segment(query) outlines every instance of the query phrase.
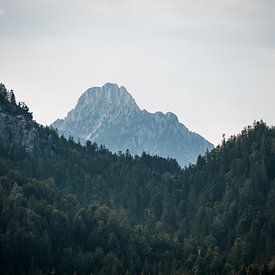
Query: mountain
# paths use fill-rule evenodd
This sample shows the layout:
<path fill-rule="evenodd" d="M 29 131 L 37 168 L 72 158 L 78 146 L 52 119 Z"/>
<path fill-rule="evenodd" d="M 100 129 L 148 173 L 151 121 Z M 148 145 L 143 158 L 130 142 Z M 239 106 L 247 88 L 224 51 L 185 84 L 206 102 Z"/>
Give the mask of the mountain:
<path fill-rule="evenodd" d="M 161 112 L 151 113 L 145 110 L 140 109 L 133 98 L 123 86 L 119 87 L 115 84 L 108 83 L 101 87 L 96 87 L 88 89 L 79 99 L 75 108 L 68 113 L 65 119 L 59 119 L 52 124 L 52 127 L 58 129 L 58 132 L 66 137 L 72 136 L 76 140 L 80 140 L 83 144 L 87 140 L 100 144 L 104 144 L 107 148 L 114 152 L 130 150 L 131 154 L 141 155 L 143 151 L 149 154 L 175 158 L 183 166 L 194 163 L 200 154 L 204 155 L 207 151 L 213 149 L 213 145 L 199 135 L 190 131 L 180 122 L 175 114 L 169 112 L 165 114 Z"/>
<path fill-rule="evenodd" d="M 173 269 L 173 261 L 178 257 L 178 248 L 169 240 L 163 240 L 148 230 L 144 224 L 137 224 L 136 217 L 142 215 L 136 214 L 131 218 L 115 206 L 118 202 L 118 171 L 127 169 L 128 163 L 133 169 L 133 158 L 129 155 L 114 155 L 104 148 L 100 149 L 88 142 L 85 147 L 59 136 L 57 132 L 47 127 L 43 127 L 32 120 L 32 115 L 24 103 L 16 103 L 13 92 L 6 90 L 4 85 L 0 83 L 0 263 L 0 274 L 137 274 L 153 272 L 152 274 L 171 273 Z M 175 160 L 168 160 L 143 154 L 143 157 L 136 157 L 134 162 L 138 169 L 145 169 L 152 181 L 160 175 L 179 172 L 180 168 Z M 111 193 L 111 186 L 104 176 L 113 177 L 116 191 L 115 199 Z M 130 202 L 125 201 L 131 210 L 136 207 L 134 201 L 130 207 Z"/>
<path fill-rule="evenodd" d="M 184 169 L 180 168 L 175 160 L 144 154 L 132 157 L 128 152 L 124 154 L 113 154 L 108 150 L 90 142 L 83 145 L 59 136 L 55 130 L 39 125 L 32 120 L 32 116 L 25 104 L 17 104 L 13 94 L 0 85 L 0 231 L 0 274 L 153 274 L 265 274 L 270 275 L 275 273 L 275 128 L 266 126 L 264 122 L 256 122 L 203 156 L 198 158 L 197 163 Z"/>

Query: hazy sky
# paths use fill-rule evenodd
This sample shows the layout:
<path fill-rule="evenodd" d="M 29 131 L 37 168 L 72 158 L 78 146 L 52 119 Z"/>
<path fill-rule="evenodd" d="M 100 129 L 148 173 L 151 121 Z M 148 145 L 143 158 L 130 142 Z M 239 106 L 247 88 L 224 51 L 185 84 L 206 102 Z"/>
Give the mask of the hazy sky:
<path fill-rule="evenodd" d="M 140 107 L 152 111 L 174 112 L 189 129 L 198 132 L 215 144 L 219 143 L 224 132 L 228 138 L 231 134 L 238 133 L 244 126 L 262 118 L 269 124 L 275 124 L 275 0 L 115 0 L 0 0 L 0 80 L 10 89 L 14 89 L 18 99 L 26 102 L 33 112 L 36 120 L 43 124 L 48 124 L 57 118 L 63 117 L 76 103 L 79 96 L 89 87 L 102 85 L 106 82 L 114 82 L 126 87 L 136 100 Z"/>

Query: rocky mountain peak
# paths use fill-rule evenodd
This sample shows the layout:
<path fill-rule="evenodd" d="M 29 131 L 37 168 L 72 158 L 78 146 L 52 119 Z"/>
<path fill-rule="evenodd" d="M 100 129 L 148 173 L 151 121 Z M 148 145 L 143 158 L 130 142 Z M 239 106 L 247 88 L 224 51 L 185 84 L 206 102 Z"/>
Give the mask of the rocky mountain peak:
<path fill-rule="evenodd" d="M 111 83 L 107 83 L 101 87 L 93 87 L 88 89 L 84 93 L 80 98 L 76 107 L 77 110 L 79 106 L 82 108 L 85 106 L 88 107 L 95 107 L 100 105 L 102 109 L 125 108 L 136 110 L 139 109 L 134 99 L 128 92 L 125 87 L 121 86 L 120 88 L 117 84 Z"/>
<path fill-rule="evenodd" d="M 165 114 L 161 112 L 151 113 L 145 110 L 140 109 L 131 95 L 123 86 L 119 87 L 117 84 L 107 83 L 101 87 L 94 87 L 87 90 L 81 95 L 75 108 L 69 112 L 66 118 L 62 120 L 57 120 L 51 125 L 58 129 L 59 133 L 67 137 L 71 136 L 84 143 L 87 139 L 99 144 L 103 144 L 113 152 L 122 151 L 129 149 L 131 153 L 140 155 L 143 151 L 165 157 L 172 157 L 177 159 L 181 165 L 195 162 L 199 154 L 203 154 L 208 150 L 212 149 L 213 145 L 199 135 L 188 130 L 178 119 L 176 115 L 170 112 Z"/>
<path fill-rule="evenodd" d="M 178 122 L 178 118 L 174 113 L 170 112 L 167 112 L 165 115 L 168 120 L 174 123 L 178 123 L 179 121 Z"/>

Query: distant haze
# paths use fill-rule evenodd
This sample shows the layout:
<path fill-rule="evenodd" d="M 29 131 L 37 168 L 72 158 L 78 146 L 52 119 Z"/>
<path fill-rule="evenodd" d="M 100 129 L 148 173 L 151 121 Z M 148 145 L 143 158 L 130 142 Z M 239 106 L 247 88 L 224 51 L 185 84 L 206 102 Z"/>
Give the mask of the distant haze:
<path fill-rule="evenodd" d="M 275 124 L 275 113 L 274 109 L 275 93 L 275 0 L 170 0 L 0 0 L 0 80 L 10 89 L 14 89 L 18 99 L 26 102 L 33 112 L 36 120 L 43 124 L 49 124 L 59 117 L 64 117 L 68 111 L 74 107 L 79 96 L 89 87 L 102 85 L 107 82 L 114 82 L 126 87 L 136 100 L 139 106 L 152 112 L 159 111 L 176 113 L 181 121 L 190 129 L 199 133 L 215 144 L 219 143 L 224 132 L 227 137 L 238 132 L 246 125 L 263 118 L 268 124 Z"/>

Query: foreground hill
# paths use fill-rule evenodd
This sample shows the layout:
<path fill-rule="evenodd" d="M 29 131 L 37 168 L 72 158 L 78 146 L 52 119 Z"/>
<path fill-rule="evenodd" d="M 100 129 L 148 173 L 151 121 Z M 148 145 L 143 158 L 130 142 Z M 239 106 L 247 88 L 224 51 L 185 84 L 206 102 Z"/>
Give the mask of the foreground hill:
<path fill-rule="evenodd" d="M 274 274 L 275 249 L 275 128 L 268 128 L 264 123 L 259 122 L 244 130 L 239 136 L 230 138 L 205 156 L 198 158 L 197 164 L 181 171 L 175 160 L 146 155 L 133 157 L 128 154 L 114 154 L 89 142 L 84 146 L 58 136 L 55 131 L 38 125 L 31 120 L 31 115 L 24 104 L 18 105 L 2 84 L 0 92 L 0 214 L 0 273 L 17 274 L 37 274 L 40 270 L 44 273 L 71 274 L 75 271 L 79 274 L 219 274 L 270 274 Z M 22 134 L 18 138 L 17 131 Z"/>
<path fill-rule="evenodd" d="M 100 144 L 104 144 L 108 149 L 114 152 L 130 150 L 131 154 L 136 155 L 140 155 L 144 152 L 154 155 L 175 158 L 183 166 L 191 163 L 195 163 L 199 154 L 205 154 L 207 150 L 213 149 L 213 145 L 206 140 L 201 136 L 188 130 L 178 119 L 173 113 L 168 113 L 164 114 L 160 112 L 152 113 L 140 109 L 132 97 L 123 86 L 119 87 L 115 84 L 108 83 L 101 87 L 96 87 L 88 89 L 79 99 L 75 108 L 69 112 L 65 119 L 59 119 L 52 124 L 52 128 L 57 128 L 59 133 L 67 137 L 71 136 L 76 140 L 80 139 L 83 144 L 87 140 Z"/>

